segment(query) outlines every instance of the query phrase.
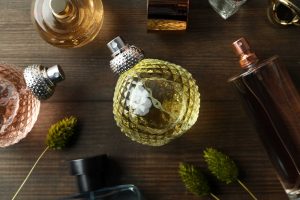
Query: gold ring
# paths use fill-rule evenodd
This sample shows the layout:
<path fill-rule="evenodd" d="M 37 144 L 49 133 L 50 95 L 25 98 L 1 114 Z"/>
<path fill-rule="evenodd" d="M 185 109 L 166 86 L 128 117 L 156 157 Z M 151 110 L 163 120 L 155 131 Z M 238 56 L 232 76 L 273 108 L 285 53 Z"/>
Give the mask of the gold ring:
<path fill-rule="evenodd" d="M 271 0 L 271 4 L 268 8 L 268 17 L 271 22 L 276 24 L 285 25 L 300 25 L 300 4 L 298 0 Z"/>

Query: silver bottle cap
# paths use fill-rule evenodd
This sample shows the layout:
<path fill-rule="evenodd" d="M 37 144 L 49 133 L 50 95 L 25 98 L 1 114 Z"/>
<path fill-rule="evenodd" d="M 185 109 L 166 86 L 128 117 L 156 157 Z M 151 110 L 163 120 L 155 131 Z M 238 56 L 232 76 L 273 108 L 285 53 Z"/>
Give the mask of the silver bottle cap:
<path fill-rule="evenodd" d="M 139 48 L 135 46 L 126 44 L 122 39 L 120 35 L 109 42 L 107 45 L 112 54 L 113 59 L 110 62 L 110 66 L 113 72 L 119 74 L 120 74 L 136 65 L 138 63 L 144 58 L 144 54 L 142 50 Z"/>
<path fill-rule="evenodd" d="M 57 19 L 63 19 L 69 17 L 74 16 L 75 9 L 74 9 L 72 1 L 68 0 L 50 0 L 49 2 L 49 6 L 52 13 Z"/>
<path fill-rule="evenodd" d="M 49 68 L 47 68 L 41 65 L 33 65 L 26 67 L 23 73 L 24 74 L 24 78 L 27 86 L 36 97 L 40 100 L 44 100 L 50 98 L 53 94 L 55 89 L 56 83 L 57 83 L 65 79 L 64 73 L 60 66 L 59 65 L 55 65 Z"/>
<path fill-rule="evenodd" d="M 67 8 L 68 4 L 68 0 L 50 0 L 49 4 L 50 6 L 50 7 L 54 13 L 59 14 L 63 12 Z"/>

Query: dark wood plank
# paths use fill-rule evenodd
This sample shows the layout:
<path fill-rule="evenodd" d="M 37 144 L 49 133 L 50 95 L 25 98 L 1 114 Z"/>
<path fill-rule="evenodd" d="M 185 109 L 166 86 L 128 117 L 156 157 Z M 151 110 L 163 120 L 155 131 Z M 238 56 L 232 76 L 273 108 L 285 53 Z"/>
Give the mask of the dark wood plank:
<path fill-rule="evenodd" d="M 47 66 L 58 63 L 63 66 L 68 79 L 59 85 L 55 95 L 48 101 L 43 103 L 39 120 L 28 137 L 17 145 L 4 149 L 0 149 L 0 199 L 9 199 L 23 179 L 38 155 L 44 149 L 44 139 L 50 125 L 64 116 L 74 114 L 80 118 L 82 129 L 77 143 L 72 147 L 61 152 L 48 152 L 20 194 L 19 200 L 40 199 L 55 199 L 75 192 L 74 179 L 68 175 L 68 160 L 81 157 L 107 153 L 117 160 L 123 169 L 121 183 L 132 183 L 139 186 L 147 199 L 163 200 L 186 199 L 199 199 L 185 190 L 177 174 L 177 169 L 179 161 L 188 161 L 204 167 L 201 151 L 206 147 L 212 146 L 222 149 L 233 157 L 242 169 L 242 178 L 261 200 L 282 200 L 286 198 L 253 127 L 244 112 L 232 89 L 226 82 L 228 78 L 240 72 L 237 60 L 229 45 L 241 36 L 246 36 L 262 60 L 277 53 L 290 71 L 297 87 L 300 88 L 299 28 L 294 27 L 281 29 L 273 26 L 267 21 L 266 12 L 267 1 L 249 0 L 236 15 L 226 21 L 220 18 L 209 5 L 207 1 L 191 0 L 190 30 L 183 34 L 162 34 L 146 32 L 146 0 L 110 0 L 104 1 L 105 11 L 105 21 L 99 36 L 91 44 L 79 49 L 58 49 L 47 44 L 39 37 L 30 20 L 30 0 L 0 0 L 0 61 L 23 66 L 35 63 L 41 63 Z M 201 98 L 201 110 L 199 119 L 194 128 L 182 137 L 163 147 L 155 148 L 135 144 L 123 135 L 115 125 L 112 114 L 112 97 L 117 77 L 112 74 L 109 68 L 110 55 L 105 45 L 111 39 L 120 34 L 129 41 L 144 49 L 147 56 L 171 61 L 187 68 L 194 76 L 200 86 Z M 220 198 L 234 200 L 249 199 L 238 185 L 221 185 Z"/>
<path fill-rule="evenodd" d="M 240 106 L 235 106 L 235 102 L 229 101 L 227 102 L 203 102 L 199 119 L 193 129 L 180 138 L 163 147 L 156 148 L 144 146 L 133 142 L 123 135 L 115 125 L 111 111 L 111 102 L 49 103 L 43 104 L 38 122 L 28 137 L 17 145 L 1 150 L 0 177 L 1 181 L 0 196 L 8 200 L 30 168 L 38 154 L 43 150 L 46 131 L 50 125 L 65 115 L 72 115 L 79 116 L 81 127 L 81 131 L 77 142 L 71 147 L 63 151 L 50 151 L 40 163 L 20 195 L 20 199 L 54 199 L 76 192 L 73 178 L 68 175 L 68 160 L 88 156 L 106 153 L 113 157 L 123 167 L 122 183 L 134 183 L 140 187 L 148 199 L 198 199 L 185 191 L 177 174 L 178 162 L 187 161 L 205 167 L 201 154 L 205 147 L 212 146 L 219 148 L 229 153 L 237 161 L 242 171 L 242 178 L 261 199 L 284 199 L 284 195 L 274 172 L 269 163 L 258 139 L 247 117 Z M 221 197 L 233 199 L 247 198 L 247 196 L 237 185 L 225 186 L 221 184 Z M 232 124 L 240 124 L 240 126 L 233 126 Z"/>

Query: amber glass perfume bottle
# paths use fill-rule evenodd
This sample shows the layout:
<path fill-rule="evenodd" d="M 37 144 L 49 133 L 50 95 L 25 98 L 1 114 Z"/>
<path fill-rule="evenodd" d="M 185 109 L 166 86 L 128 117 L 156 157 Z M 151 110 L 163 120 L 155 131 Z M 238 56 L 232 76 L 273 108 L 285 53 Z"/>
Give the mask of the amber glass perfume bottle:
<path fill-rule="evenodd" d="M 48 68 L 48 69 L 40 65 L 36 65 L 28 66 L 24 71 L 20 68 L 5 64 L 0 64 L 0 147 L 6 147 L 15 144 L 25 137 L 31 130 L 37 119 L 40 108 L 40 100 L 48 99 L 54 92 L 56 83 L 61 81 L 65 78 L 62 70 L 58 65 Z"/>
<path fill-rule="evenodd" d="M 48 43 L 58 47 L 67 48 L 74 48 L 83 46 L 88 43 L 92 41 L 97 35 L 101 28 L 103 20 L 103 6 L 101 0 L 34 0 L 32 8 L 32 18 L 35 25 L 42 38 Z"/>
<path fill-rule="evenodd" d="M 234 77 L 229 80 L 231 84 L 235 87 L 248 110 L 255 124 L 259 134 L 271 161 L 277 172 L 279 178 L 284 188 L 290 199 L 300 199 L 300 145 L 300 97 L 286 69 L 281 65 L 277 56 L 272 57 L 264 61 L 260 62 L 256 56 L 251 50 L 244 38 L 242 38 L 233 43 L 235 50 L 240 57 L 240 65 L 245 71 L 240 75 Z"/>
<path fill-rule="evenodd" d="M 160 146 L 165 144 L 178 137 L 191 128 L 198 118 L 200 103 L 200 96 L 196 82 L 188 71 L 178 65 L 156 59 L 145 59 L 141 49 L 131 45 L 125 44 L 121 38 L 117 37 L 107 44 L 112 53 L 113 58 L 110 63 L 112 70 L 116 73 L 120 75 L 115 89 L 113 107 L 113 111 L 115 119 L 122 132 L 136 142 L 153 146 Z"/>

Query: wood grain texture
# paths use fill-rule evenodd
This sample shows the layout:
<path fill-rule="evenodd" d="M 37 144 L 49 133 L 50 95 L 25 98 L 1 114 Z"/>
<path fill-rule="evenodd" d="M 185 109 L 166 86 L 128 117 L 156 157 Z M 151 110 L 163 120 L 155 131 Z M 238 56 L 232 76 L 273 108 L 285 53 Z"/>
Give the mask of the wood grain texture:
<path fill-rule="evenodd" d="M 48 66 L 58 63 L 62 65 L 67 76 L 67 80 L 59 85 L 54 96 L 48 101 L 43 103 L 38 121 L 28 137 L 15 146 L 0 150 L 0 200 L 10 199 L 37 157 L 43 151 L 45 136 L 50 125 L 63 117 L 71 114 L 80 117 L 81 130 L 78 140 L 71 148 L 61 151 L 49 151 L 39 164 L 20 194 L 19 200 L 53 200 L 74 193 L 76 189 L 75 183 L 68 170 L 68 160 L 105 153 L 109 154 L 119 163 L 123 170 L 120 182 L 137 184 L 148 200 L 200 199 L 187 192 L 183 186 L 177 174 L 178 162 L 187 161 L 205 167 L 201 154 L 203 148 L 211 146 L 219 148 L 233 157 L 242 170 L 242 178 L 257 196 L 263 200 L 282 200 L 287 199 L 252 125 L 236 97 L 233 90 L 227 83 L 228 78 L 240 72 L 235 55 L 232 51 L 230 44 L 241 36 L 247 37 L 260 58 L 268 58 L 275 53 L 279 55 L 291 73 L 297 87 L 300 88 L 300 58 L 299 27 L 278 28 L 271 25 L 266 18 L 267 1 L 249 0 L 235 16 L 225 21 L 215 13 L 206 0 L 191 0 L 189 31 L 183 34 L 160 33 L 146 33 L 146 0 L 104 0 L 105 14 L 104 25 L 98 37 L 90 44 L 82 48 L 69 50 L 55 48 L 47 44 L 39 37 L 30 20 L 31 1 L 27 0 L 0 0 L 0 61 L 23 66 L 34 63 L 40 63 Z M 200 86 L 201 98 L 201 109 L 198 122 L 188 133 L 166 146 L 155 148 L 136 144 L 123 135 L 115 124 L 112 113 L 112 97 L 117 77 L 112 74 L 109 68 L 110 54 L 104 44 L 117 35 L 121 35 L 129 41 L 144 49 L 147 56 L 171 61 L 187 68 L 194 76 Z M 233 200 L 250 199 L 238 185 L 220 185 L 220 198 Z"/>

